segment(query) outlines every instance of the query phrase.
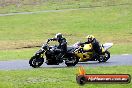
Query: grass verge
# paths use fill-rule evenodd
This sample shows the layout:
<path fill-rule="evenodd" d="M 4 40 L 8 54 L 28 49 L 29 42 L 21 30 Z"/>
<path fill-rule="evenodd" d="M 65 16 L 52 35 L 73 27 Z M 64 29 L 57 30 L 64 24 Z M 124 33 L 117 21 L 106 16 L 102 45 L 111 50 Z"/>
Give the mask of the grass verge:
<path fill-rule="evenodd" d="M 23 12 L 39 11 L 44 10 L 55 10 L 64 9 L 79 8 L 90 8 L 104 6 L 110 6 L 123 5 L 130 4 L 131 6 L 131 3 L 132 5 L 131 0 L 11 0 L 13 1 L 7 0 L 1 0 L 0 3 L 0 13 L 10 13 L 14 12 L 12 13 Z"/>
<path fill-rule="evenodd" d="M 130 88 L 132 87 L 132 83 L 128 84 L 87 84 L 83 86 L 78 85 L 76 82 L 76 74 L 78 73 L 78 69 L 77 67 L 73 67 L 71 68 L 42 68 L 26 70 L 22 70 L 6 71 L 0 71 L 0 84 L 1 88 L 37 88 L 70 88 L 72 85 L 72 88 L 78 88 L 82 87 L 87 88 L 85 87 L 100 88 Z M 115 66 L 111 67 L 85 67 L 87 73 L 90 74 L 124 74 L 128 74 L 132 75 L 132 66 Z"/>

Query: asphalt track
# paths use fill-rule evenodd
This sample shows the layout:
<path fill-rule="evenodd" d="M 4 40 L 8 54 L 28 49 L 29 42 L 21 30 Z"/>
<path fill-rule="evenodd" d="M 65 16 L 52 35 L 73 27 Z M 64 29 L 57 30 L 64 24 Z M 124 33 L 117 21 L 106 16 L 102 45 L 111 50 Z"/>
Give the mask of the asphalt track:
<path fill-rule="evenodd" d="M 121 66 L 126 65 L 124 66 L 128 65 L 126 66 L 132 66 L 132 55 L 112 55 L 110 59 L 106 62 L 104 63 L 100 63 L 97 61 L 82 62 L 80 62 L 75 66 L 81 66 L 79 65 L 84 66 L 89 66 L 93 67 L 104 66 Z M 13 60 L 11 61 L 0 61 L 0 70 L 22 70 L 29 69 L 33 69 L 33 68 L 29 66 L 28 60 Z M 66 63 L 63 63 L 59 65 L 46 65 L 45 63 L 40 67 L 43 68 L 63 68 L 68 67 L 64 64 Z"/>

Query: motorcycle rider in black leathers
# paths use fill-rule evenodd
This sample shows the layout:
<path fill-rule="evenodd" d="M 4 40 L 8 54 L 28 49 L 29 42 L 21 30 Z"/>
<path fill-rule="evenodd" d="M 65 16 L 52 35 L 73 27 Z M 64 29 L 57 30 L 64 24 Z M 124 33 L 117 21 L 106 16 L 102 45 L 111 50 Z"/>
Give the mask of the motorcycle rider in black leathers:
<path fill-rule="evenodd" d="M 102 52 L 102 50 L 99 43 L 93 35 L 89 35 L 85 38 L 87 38 L 87 41 L 83 43 L 80 44 L 87 44 L 91 43 L 94 51 L 95 51 L 95 53 L 93 57 L 99 58 L 99 56 Z"/>
<path fill-rule="evenodd" d="M 57 33 L 55 36 L 55 38 L 48 39 L 48 43 L 50 41 L 58 41 L 59 42 L 59 46 L 58 44 L 56 51 L 55 49 L 55 52 L 59 53 L 56 58 L 60 63 L 63 62 L 63 58 L 62 57 L 67 51 L 67 41 L 66 40 L 61 33 Z"/>

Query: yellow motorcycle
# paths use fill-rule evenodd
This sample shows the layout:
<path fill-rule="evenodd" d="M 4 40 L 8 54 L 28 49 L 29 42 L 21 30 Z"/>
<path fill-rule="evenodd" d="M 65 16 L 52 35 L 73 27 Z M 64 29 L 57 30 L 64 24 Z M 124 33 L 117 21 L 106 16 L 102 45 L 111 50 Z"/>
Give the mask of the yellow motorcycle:
<path fill-rule="evenodd" d="M 102 50 L 102 54 L 97 57 L 96 58 L 96 53 L 94 51 L 92 47 L 92 44 L 84 44 L 82 47 L 79 42 L 75 43 L 73 46 L 78 48 L 74 51 L 74 52 L 76 56 L 80 58 L 79 60 L 80 62 L 93 61 L 106 62 L 110 57 L 110 52 L 107 50 L 113 46 L 113 43 L 106 43 L 101 45 L 100 47 Z"/>

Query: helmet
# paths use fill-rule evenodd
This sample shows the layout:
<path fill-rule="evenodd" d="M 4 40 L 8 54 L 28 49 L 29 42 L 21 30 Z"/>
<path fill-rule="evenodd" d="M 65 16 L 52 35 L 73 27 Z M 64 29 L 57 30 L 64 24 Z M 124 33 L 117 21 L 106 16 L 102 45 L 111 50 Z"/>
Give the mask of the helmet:
<path fill-rule="evenodd" d="M 56 36 L 54 37 L 59 39 L 63 37 L 64 36 L 60 33 L 58 33 L 55 35 Z"/>
<path fill-rule="evenodd" d="M 88 40 L 88 42 L 92 42 L 95 38 L 93 35 L 89 35 L 86 37 Z"/>

